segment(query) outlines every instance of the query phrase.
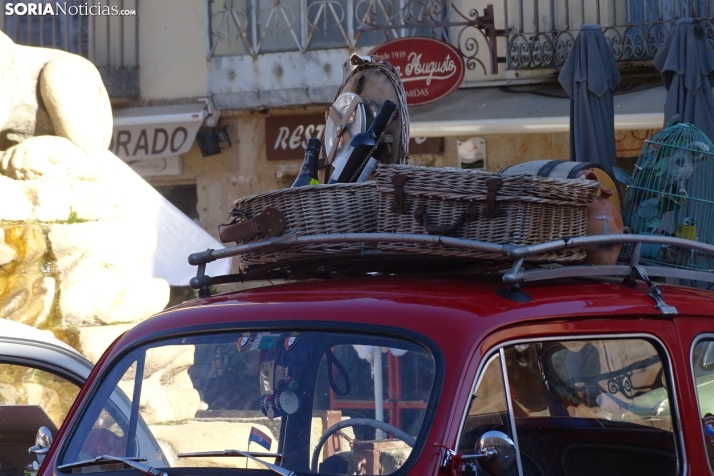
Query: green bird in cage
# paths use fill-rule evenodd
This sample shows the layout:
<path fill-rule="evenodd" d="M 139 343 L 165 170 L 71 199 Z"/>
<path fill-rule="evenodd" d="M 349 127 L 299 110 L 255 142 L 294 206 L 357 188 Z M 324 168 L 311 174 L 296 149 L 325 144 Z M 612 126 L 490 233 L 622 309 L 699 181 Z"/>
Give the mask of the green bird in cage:
<path fill-rule="evenodd" d="M 698 166 L 704 161 L 708 160 L 710 149 L 708 145 L 701 141 L 686 142 L 682 141 L 674 141 L 671 145 L 665 146 L 656 143 L 650 144 L 641 160 L 635 166 L 635 173 L 633 179 L 636 190 L 634 198 L 639 203 L 630 223 L 630 229 L 636 233 L 650 233 L 657 232 L 663 215 L 680 209 L 687 199 L 688 195 L 686 184 Z"/>
<path fill-rule="evenodd" d="M 714 240 L 714 162 L 710 157 L 714 152 L 714 143 L 694 125 L 675 122 L 646 140 L 631 176 L 620 170 L 619 174 L 627 182 L 627 193 L 624 209 L 624 221 L 633 234 L 659 234 L 712 244 Z M 649 261 L 676 267 L 696 269 L 712 269 L 712 260 L 685 246 L 664 246 L 644 245 L 641 250 L 641 256 Z"/>

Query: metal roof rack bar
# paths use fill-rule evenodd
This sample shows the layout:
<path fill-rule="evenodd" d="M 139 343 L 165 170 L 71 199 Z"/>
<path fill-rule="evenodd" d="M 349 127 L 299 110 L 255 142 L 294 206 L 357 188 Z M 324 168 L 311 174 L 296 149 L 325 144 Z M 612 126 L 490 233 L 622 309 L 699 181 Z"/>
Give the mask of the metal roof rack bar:
<path fill-rule="evenodd" d="M 579 277 L 612 276 L 629 277 L 634 269 L 629 265 L 603 265 L 599 266 L 589 265 L 579 265 L 575 266 L 565 266 L 556 268 L 536 269 L 503 274 L 503 282 L 510 285 L 516 285 L 521 283 L 562 278 Z M 674 278 L 714 283 L 714 273 L 657 266 L 644 266 L 648 276 L 655 277 Z"/>
<path fill-rule="evenodd" d="M 440 244 L 470 250 L 501 254 L 515 261 L 544 253 L 591 245 L 627 243 L 634 244 L 656 244 L 681 247 L 714 255 L 714 245 L 668 236 L 623 234 L 590 236 L 562 239 L 530 245 L 518 245 L 498 244 L 437 235 L 382 233 L 351 233 L 299 236 L 293 234 L 226 248 L 219 250 L 208 250 L 190 255 L 188 259 L 189 263 L 196 266 L 246 253 L 257 253 L 274 251 L 297 245 L 353 243 L 403 243 Z M 633 255 L 639 259 L 639 246 L 635 246 Z"/>
<path fill-rule="evenodd" d="M 650 244 L 680 247 L 704 252 L 714 256 L 714 245 L 669 236 L 657 235 L 614 234 L 612 235 L 597 235 L 555 240 L 548 242 L 531 245 L 515 246 L 510 249 L 508 256 L 515 261 L 510 272 L 504 275 L 515 281 L 508 283 L 514 286 L 519 285 L 516 277 L 520 275 L 520 270 L 524 261 L 529 257 L 549 252 L 592 245 L 609 244 L 634 244 L 630 259 L 630 267 L 639 263 L 642 244 Z M 600 271 L 588 272 L 588 276 L 607 275 L 602 266 L 596 266 Z M 710 274 L 704 271 L 692 271 L 701 275 Z M 661 276 L 656 272 L 651 276 Z M 588 267 L 569 267 L 582 269 Z M 704 279 L 697 278 L 697 280 L 708 281 Z M 680 278 L 684 280 L 693 278 Z M 567 275 L 571 277 L 576 275 Z"/>
<path fill-rule="evenodd" d="M 631 280 L 643 274 L 651 276 L 684 279 L 714 283 L 714 274 L 708 271 L 687 270 L 662 266 L 639 267 L 641 244 L 650 244 L 679 247 L 702 252 L 714 256 L 714 245 L 669 236 L 624 234 L 577 237 L 523 246 L 484 242 L 438 235 L 382 233 L 350 233 L 300 236 L 293 234 L 235 246 L 219 250 L 208 250 L 190 255 L 188 259 L 190 264 L 198 266 L 197 276 L 191 279 L 191 286 L 200 290 L 199 295 L 210 295 L 207 288 L 214 282 L 210 276 L 205 276 L 205 265 L 213 261 L 248 253 L 261 253 L 282 250 L 290 247 L 304 245 L 355 243 L 411 243 L 445 245 L 462 249 L 499 254 L 514 262 L 510 271 L 504 274 L 503 280 L 513 291 L 518 291 L 520 283 L 565 277 L 626 276 Z M 593 245 L 619 243 L 633 244 L 629 265 L 595 266 L 570 266 L 522 271 L 523 264 L 528 258 L 545 253 Z M 652 287 L 657 285 L 643 278 Z M 335 254 L 334 258 L 344 255 Z M 330 259 L 327 254 L 324 259 Z"/>
<path fill-rule="evenodd" d="M 513 246 L 508 254 L 511 259 L 526 258 L 539 254 L 567 249 L 599 244 L 637 243 L 648 244 L 657 244 L 682 247 L 683 248 L 705 252 L 714 255 L 714 245 L 704 243 L 675 237 L 659 235 L 614 234 L 612 235 L 602 235 L 578 237 L 566 239 L 561 239 L 548 242 L 530 245 L 517 246 Z"/>
<path fill-rule="evenodd" d="M 464 249 L 500 254 L 506 257 L 514 246 L 436 235 L 382 233 L 349 233 L 347 234 L 332 234 L 299 236 L 292 234 L 217 250 L 208 250 L 190 255 L 188 259 L 189 263 L 196 266 L 214 261 L 247 253 L 257 253 L 274 251 L 298 245 L 334 244 L 351 243 L 407 243 L 447 245 Z"/>

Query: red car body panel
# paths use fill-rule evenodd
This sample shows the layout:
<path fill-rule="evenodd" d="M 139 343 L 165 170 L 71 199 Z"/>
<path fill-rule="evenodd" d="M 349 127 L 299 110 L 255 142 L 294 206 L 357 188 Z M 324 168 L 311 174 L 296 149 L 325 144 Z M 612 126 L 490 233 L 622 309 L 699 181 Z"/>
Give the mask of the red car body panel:
<path fill-rule="evenodd" d="M 709 474 L 703 445 L 689 358 L 689 349 L 679 345 L 680 334 L 691 341 L 698 334 L 714 331 L 714 294 L 706 291 L 674 286 L 661 286 L 665 301 L 679 310 L 677 317 L 664 317 L 656 308 L 643 283 L 632 289 L 619 283 L 577 280 L 553 281 L 524 285 L 524 290 L 531 298 L 530 302 L 521 303 L 498 296 L 495 291 L 505 287 L 501 282 L 475 279 L 374 277 L 310 282 L 265 287 L 190 301 L 162 313 L 138 325 L 116 340 L 100 360 L 80 393 L 38 474 L 44 476 L 51 476 L 57 449 L 62 446 L 68 426 L 91 388 L 113 358 L 137 341 L 151 334 L 198 326 L 232 324 L 238 329 L 244 322 L 307 321 L 353 323 L 409 329 L 430 339 L 442 350 L 445 366 L 445 376 L 437 411 L 424 449 L 410 475 L 437 475 L 443 446 L 453 448 L 476 375 L 483 356 L 496 345 L 511 340 L 543 336 L 650 334 L 663 342 L 668 350 L 671 361 L 687 454 L 686 474 Z"/>

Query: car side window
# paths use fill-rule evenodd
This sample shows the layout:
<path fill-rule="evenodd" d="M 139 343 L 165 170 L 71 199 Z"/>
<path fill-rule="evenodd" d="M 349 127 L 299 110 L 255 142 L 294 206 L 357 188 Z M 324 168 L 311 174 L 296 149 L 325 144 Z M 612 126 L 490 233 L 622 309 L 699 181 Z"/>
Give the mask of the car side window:
<path fill-rule="evenodd" d="M 508 409 L 500 354 L 495 354 L 484 367 L 471 398 L 471 402 L 459 443 L 458 452 L 465 454 L 471 454 L 476 452 L 476 447 L 481 436 L 486 432 L 496 430 L 504 433 L 512 438 L 512 429 Z M 468 462 L 467 472 L 478 471 L 478 467 L 474 464 Z M 515 475 L 519 474 L 515 466 L 508 475 Z"/>
<path fill-rule="evenodd" d="M 673 421 L 667 384 L 665 359 L 657 344 L 644 339 L 546 341 L 504 346 L 501 351 L 507 378 L 501 378 L 501 394 L 510 400 L 511 415 L 502 413 L 508 402 L 500 403 L 503 423 L 512 418 L 516 429 L 515 442 L 524 476 L 543 476 L 551 474 L 597 474 L 622 475 L 629 474 L 676 475 L 679 467 Z M 477 388 L 458 450 L 473 452 L 475 443 L 486 427 L 476 429 L 475 434 L 469 434 L 475 427 L 469 423 L 477 406 L 483 405 Z M 495 360 L 484 370 L 479 387 L 483 385 Z M 492 376 L 490 382 L 498 382 Z"/>
<path fill-rule="evenodd" d="M 61 377 L 49 372 L 28 366 L 4 363 L 0 363 L 0 435 L 0 467 L 3 476 L 22 476 L 27 465 L 37 459 L 28 453 L 28 448 L 34 445 L 35 435 L 40 426 L 46 426 L 54 435 L 61 425 L 79 391 L 76 385 Z"/>
<path fill-rule="evenodd" d="M 714 338 L 706 338 L 708 339 L 699 340 L 694 347 L 692 354 L 692 365 L 698 404 L 702 427 L 703 437 L 711 471 L 714 471 Z"/>

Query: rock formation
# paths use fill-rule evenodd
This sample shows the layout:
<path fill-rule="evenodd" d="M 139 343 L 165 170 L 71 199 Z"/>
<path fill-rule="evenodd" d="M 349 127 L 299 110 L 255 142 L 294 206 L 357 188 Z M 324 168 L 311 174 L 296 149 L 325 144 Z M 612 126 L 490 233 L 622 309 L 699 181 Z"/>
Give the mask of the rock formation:
<path fill-rule="evenodd" d="M 109 99 L 96 68 L 84 58 L 57 50 L 16 45 L 0 31 L 0 317 L 51 330 L 60 338 L 96 360 L 107 345 L 129 326 L 163 309 L 168 300 L 169 288 L 165 281 L 151 277 L 148 266 L 157 241 L 153 218 L 142 202 L 142 189 L 150 188 L 119 159 L 108 151 L 112 130 L 112 117 Z"/>

